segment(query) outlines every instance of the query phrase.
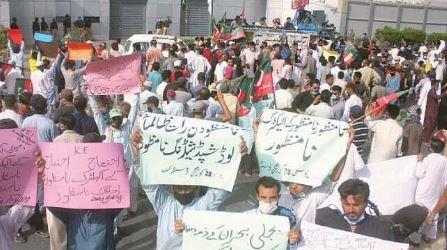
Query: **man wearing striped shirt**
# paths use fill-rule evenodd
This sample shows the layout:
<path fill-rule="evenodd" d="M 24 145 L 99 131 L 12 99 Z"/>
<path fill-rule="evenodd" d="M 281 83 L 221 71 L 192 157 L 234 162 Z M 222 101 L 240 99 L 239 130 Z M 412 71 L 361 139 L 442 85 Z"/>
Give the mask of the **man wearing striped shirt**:
<path fill-rule="evenodd" d="M 359 154 L 362 155 L 363 153 L 363 148 L 367 138 L 368 134 L 368 128 L 365 124 L 363 120 L 363 118 L 359 119 L 363 114 L 362 107 L 358 106 L 359 105 L 355 105 L 350 108 L 350 118 L 352 122 L 353 120 L 352 127 L 354 128 L 355 134 L 354 138 L 353 143 L 357 148 Z"/>

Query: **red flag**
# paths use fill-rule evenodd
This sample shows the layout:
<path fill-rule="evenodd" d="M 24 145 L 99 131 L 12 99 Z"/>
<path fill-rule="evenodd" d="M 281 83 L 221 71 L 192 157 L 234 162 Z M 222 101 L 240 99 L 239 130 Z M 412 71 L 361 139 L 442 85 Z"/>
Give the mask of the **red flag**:
<path fill-rule="evenodd" d="M 20 45 L 22 44 L 23 37 L 22 39 L 22 33 L 20 29 L 7 29 L 8 37 L 11 41 L 12 43 Z"/>
<path fill-rule="evenodd" d="M 292 9 L 300 9 L 304 8 L 308 3 L 309 5 L 309 0 L 292 0 Z"/>
<path fill-rule="evenodd" d="M 271 58 L 267 57 L 262 60 L 261 69 L 257 70 L 255 74 L 254 80 L 255 84 L 253 94 L 254 101 L 260 100 L 262 97 L 270 93 L 273 93 L 274 91 L 273 79 L 270 59 Z"/>
<path fill-rule="evenodd" d="M 3 72 L 3 75 L 6 77 L 7 74 L 12 70 L 14 66 L 12 65 L 0 62 L 0 72 Z"/>
<path fill-rule="evenodd" d="M 239 107 L 237 111 L 237 115 L 238 117 L 242 117 L 248 115 L 251 109 L 252 105 L 251 101 L 250 100 L 252 95 L 253 87 L 253 82 L 249 82 L 246 77 L 244 77 L 240 86 L 240 93 L 238 97 L 238 99 Z"/>
<path fill-rule="evenodd" d="M 403 95 L 411 91 L 409 90 L 404 90 L 406 91 L 402 91 L 390 94 L 390 95 L 382 97 L 376 100 L 372 105 L 373 110 L 371 112 L 372 115 L 376 116 L 380 114 L 386 109 L 387 105 L 396 100 Z"/>

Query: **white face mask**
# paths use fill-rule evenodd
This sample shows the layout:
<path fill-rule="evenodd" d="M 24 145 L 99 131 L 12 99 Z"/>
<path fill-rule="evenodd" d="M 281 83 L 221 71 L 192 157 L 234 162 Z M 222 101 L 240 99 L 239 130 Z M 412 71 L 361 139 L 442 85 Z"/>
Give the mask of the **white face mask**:
<path fill-rule="evenodd" d="M 259 207 L 258 207 L 261 213 L 266 214 L 270 214 L 274 212 L 277 208 L 277 202 L 269 203 L 261 201 L 259 201 Z"/>

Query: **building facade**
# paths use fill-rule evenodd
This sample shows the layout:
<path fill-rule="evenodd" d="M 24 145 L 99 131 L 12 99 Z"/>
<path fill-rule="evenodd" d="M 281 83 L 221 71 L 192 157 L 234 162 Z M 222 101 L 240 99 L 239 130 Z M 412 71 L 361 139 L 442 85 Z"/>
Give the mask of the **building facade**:
<path fill-rule="evenodd" d="M 32 23 L 35 17 L 45 17 L 48 24 L 55 16 L 59 22 L 60 35 L 62 35 L 62 20 L 66 14 L 70 15 L 72 23 L 79 17 L 87 17 L 93 20 L 92 29 L 95 40 L 106 40 L 120 38 L 125 39 L 133 34 L 144 33 L 155 30 L 155 24 L 158 18 L 171 17 L 172 23 L 170 27 L 171 34 L 186 36 L 204 36 L 209 34 L 211 12 L 218 21 L 223 17 L 231 19 L 244 13 L 248 23 L 252 24 L 265 16 L 269 25 L 274 18 L 280 17 L 282 24 L 287 17 L 294 17 L 296 11 L 291 9 L 291 0 L 148 0 L 0 0 L 0 24 L 8 26 L 12 17 L 16 17 L 27 41 L 32 41 Z M 426 30 L 428 32 L 447 32 L 447 6 L 443 6 L 442 0 L 432 0 L 428 3 L 424 0 L 311 0 L 306 9 L 312 11 L 324 11 L 329 22 L 334 24 L 340 34 L 347 35 L 351 30 L 359 36 L 366 32 L 371 37 L 376 29 L 386 26 L 402 29 L 406 27 L 412 27 Z"/>
<path fill-rule="evenodd" d="M 57 18 L 60 36 L 63 30 L 62 21 L 66 14 L 70 15 L 72 23 L 80 17 L 88 17 L 93 20 L 92 31 L 95 40 L 106 40 L 120 38 L 127 38 L 133 34 L 144 33 L 155 30 L 155 24 L 158 18 L 171 17 L 172 23 L 170 27 L 171 35 L 209 35 L 209 29 L 210 13 L 213 12 L 215 17 L 219 19 L 226 14 L 226 18 L 233 18 L 244 11 L 244 1 L 240 0 L 188 0 L 184 6 L 181 0 L 0 0 L 0 23 L 8 27 L 12 17 L 16 17 L 19 25 L 23 32 L 25 41 L 32 41 L 32 23 L 35 17 L 39 18 L 44 17 L 47 23 L 51 22 L 52 18 Z M 254 22 L 266 15 L 266 0 L 245 0 L 245 16 L 249 23 Z"/>

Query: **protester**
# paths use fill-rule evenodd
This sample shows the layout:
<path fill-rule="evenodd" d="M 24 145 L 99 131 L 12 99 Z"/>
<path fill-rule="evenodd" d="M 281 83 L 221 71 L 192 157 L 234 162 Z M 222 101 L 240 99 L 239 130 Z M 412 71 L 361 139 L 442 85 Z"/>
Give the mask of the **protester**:
<path fill-rule="evenodd" d="M 424 143 L 428 143 L 431 135 L 433 131 L 437 124 L 437 114 L 439 106 L 439 99 L 441 99 L 447 97 L 447 92 L 442 93 L 444 94 L 438 95 L 436 92 L 438 87 L 438 83 L 440 83 L 436 80 L 432 80 L 431 83 L 431 88 L 428 92 L 427 97 L 425 113 L 423 127 L 424 125 L 423 134 L 423 141 Z"/>
<path fill-rule="evenodd" d="M 15 67 L 16 65 L 15 61 L 11 60 L 8 63 L 13 66 L 14 66 L 5 77 L 5 79 L 2 83 L 0 80 L 0 92 L 2 92 L 5 94 L 15 94 L 16 86 L 17 79 L 22 78 L 23 78 L 21 69 L 19 67 Z"/>
<path fill-rule="evenodd" d="M 335 86 L 337 85 L 333 86 L 332 86 L 331 90 L 332 94 L 331 99 L 331 104 L 334 114 L 334 118 L 337 120 L 341 120 L 343 116 L 345 108 L 345 103 L 342 98 L 342 88 L 339 86 Z"/>
<path fill-rule="evenodd" d="M 287 217 L 289 221 L 291 229 L 288 233 L 288 241 L 290 245 L 295 245 L 300 239 L 300 235 L 299 231 L 295 227 L 297 222 L 295 217 L 290 210 L 281 206 L 278 206 L 278 201 L 280 197 L 281 188 L 280 183 L 276 180 L 270 177 L 261 177 L 256 183 L 256 193 L 259 204 L 257 208 L 245 212 L 247 213 L 260 214 L 264 214 L 280 216 Z"/>
<path fill-rule="evenodd" d="M 88 95 L 86 80 L 95 74 L 95 67 L 87 67 L 89 61 L 71 61 L 66 44 L 70 38 L 71 17 L 67 14 L 64 21 L 64 39 L 60 44 L 56 59 L 45 58 L 35 45 L 30 51 L 29 68 L 23 68 L 24 44 L 9 43 L 0 68 L 1 108 L 0 118 L 13 118 L 19 127 L 36 128 L 39 142 L 122 143 L 126 167 L 129 171 L 130 209 L 82 210 L 50 207 L 48 218 L 52 245 L 70 249 L 87 248 L 114 249 L 124 230 L 119 227 L 123 219 L 137 212 L 138 179 L 147 180 L 138 170 L 158 167 L 139 159 L 138 145 L 131 145 L 131 132 L 143 130 L 147 124 L 147 111 L 157 115 L 157 129 L 164 128 L 163 143 L 179 136 L 171 130 L 182 117 L 190 117 L 180 126 L 190 126 L 190 121 L 206 120 L 215 122 L 210 131 L 239 128 L 252 152 L 241 157 L 231 202 L 239 195 L 246 197 L 241 188 L 250 176 L 266 176 L 259 179 L 254 200 L 248 210 L 253 213 L 285 216 L 290 219 L 289 248 L 295 249 L 307 224 L 298 230 L 301 220 L 387 240 L 403 241 L 420 226 L 419 220 L 430 212 L 426 225 L 421 225 L 419 233 L 411 237 L 412 244 L 418 244 L 422 234 L 426 234 L 425 240 L 436 238 L 432 224 L 442 205 L 434 207 L 445 186 L 443 172 L 447 165 L 439 150 L 446 139 L 433 131 L 447 127 L 445 120 L 445 43 L 440 42 L 406 45 L 372 41 L 365 35 L 361 42 L 349 42 L 343 37 L 331 40 L 320 36 L 312 37 L 287 30 L 297 23 L 289 18 L 283 26 L 278 18 L 274 18 L 274 25 L 282 34 L 277 36 L 256 36 L 228 40 L 231 32 L 244 27 L 245 16 L 236 18 L 230 27 L 221 22 L 216 26 L 222 34 L 207 38 L 198 36 L 192 44 L 174 40 L 167 45 L 160 36 L 154 37 L 146 51 L 147 44 L 133 43 L 134 53 L 142 58 L 139 73 L 148 79 L 141 79 L 142 93 L 135 95 L 123 91 L 112 82 L 105 89 L 120 92 L 98 96 Z M 182 248 L 183 210 L 232 210 L 231 204 L 222 204 L 229 192 L 205 187 L 150 185 L 143 184 L 144 189 L 158 217 L 157 249 L 178 249 Z M 377 193 L 387 184 L 374 182 L 378 177 L 394 179 L 396 191 L 404 190 L 409 197 L 399 195 L 388 201 L 389 205 L 378 201 L 395 223 L 402 223 L 407 235 L 392 234 L 391 223 L 365 213 L 371 188 L 371 197 L 389 197 L 392 193 Z M 317 183 L 308 165 L 319 167 L 312 159 L 329 159 L 342 158 L 338 165 L 329 166 L 315 186 L 300 180 L 302 175 Z M 103 41 L 95 52 L 95 64 L 108 65 L 103 60 L 124 55 L 124 46 L 113 40 L 109 53 Z M 219 140 L 205 151 L 206 141 L 199 145 L 189 137 L 188 145 L 177 145 L 175 149 L 201 150 L 196 156 L 202 158 L 227 140 Z M 299 169 L 294 166 L 285 166 L 273 155 L 263 154 L 265 148 L 280 154 L 287 150 L 297 161 L 304 160 Z M 44 198 L 40 195 L 35 211 L 36 223 L 30 222 L 40 236 L 45 236 L 42 219 Z M 81 40 L 87 39 L 92 20 L 86 17 L 75 22 Z M 105 77 L 110 80 L 115 76 L 128 77 L 127 85 L 138 84 L 130 79 L 135 70 L 126 67 Z M 157 20 L 155 33 L 166 34 L 172 20 L 168 17 Z M 348 131 L 350 135 L 346 154 L 326 149 L 346 139 Z M 416 179 L 413 175 L 412 157 L 397 157 L 424 153 L 431 152 L 416 167 Z M 339 178 L 346 181 L 339 186 L 340 202 L 331 194 Z M 398 167 L 407 169 L 402 175 L 390 177 L 389 172 Z M 215 178 L 214 174 L 191 172 L 190 177 Z M 49 28 L 56 42 L 57 24 L 54 18 Z M 324 204 L 340 205 L 341 211 L 330 208 L 316 209 Z M 22 86 L 18 78 L 31 78 L 32 91 L 26 83 Z M 358 175 L 364 177 L 366 171 L 368 184 L 350 178 Z M 293 134 L 306 125 L 313 131 L 303 134 Z M 411 176 L 416 189 L 405 186 L 404 181 Z M 15 240 L 23 242 L 26 236 L 18 229 Z M 312 19 L 304 12 L 298 11 L 296 19 Z M 412 209 L 423 211 L 419 214 L 409 216 L 405 213 Z M 37 21 L 35 32 L 48 30 Z M 275 32 L 265 27 L 256 31 L 262 34 Z M 65 235 L 62 224 L 66 227 L 66 245 L 57 237 Z M 405 166 L 392 166 L 388 161 L 405 162 Z M 402 208 L 403 201 L 408 201 L 417 203 Z M 363 166 L 362 158 L 375 165 Z M 377 208 L 371 203 L 369 207 L 377 214 Z M 372 167 L 378 164 L 381 176 Z M 17 110 L 15 94 L 21 102 Z M 159 159 L 150 159 L 151 163 L 164 162 Z M 262 145 L 266 136 L 271 144 Z M 305 153 L 296 152 L 301 145 Z M 349 130 L 342 129 L 349 123 Z M 390 214 L 391 206 L 396 213 Z M 334 139 L 328 139 L 331 132 Z"/>
<path fill-rule="evenodd" d="M 421 110 L 417 105 L 412 105 L 408 110 L 408 117 L 403 128 L 402 151 L 402 156 L 411 155 L 416 155 L 421 152 L 422 140 L 423 127 L 420 120 L 420 116 Z"/>
<path fill-rule="evenodd" d="M 319 94 L 319 83 L 313 79 L 311 74 L 309 74 L 308 77 L 312 82 L 308 84 L 309 86 L 306 91 L 303 91 L 299 94 L 295 98 L 292 103 L 292 108 L 297 112 L 301 114 L 304 114 L 305 110 L 312 104 L 314 100 Z"/>
<path fill-rule="evenodd" d="M 418 160 L 423 162 L 416 167 L 415 175 L 419 179 L 415 195 L 415 203 L 420 204 L 431 211 L 435 206 L 439 198 L 442 194 L 445 188 L 447 181 L 447 158 L 441 154 L 445 145 L 446 139 L 442 131 L 438 131 L 431 139 L 429 149 L 431 153 L 422 160 L 422 155 L 419 155 Z M 421 235 L 423 235 L 425 239 L 436 239 L 437 233 L 437 227 L 434 225 L 430 225 L 424 224 L 417 233 L 413 233 L 410 237 L 410 244 L 416 246 L 420 243 Z M 436 213 L 433 215 L 435 220 L 437 217 Z"/>
<path fill-rule="evenodd" d="M 357 105 L 358 106 L 363 107 L 363 104 L 361 99 L 357 96 L 356 86 L 354 83 L 350 83 L 345 86 L 346 88 L 346 94 L 349 96 L 345 103 L 343 117 L 342 116 L 341 120 L 347 122 L 350 120 L 349 116 L 350 108 Z M 338 86 L 342 88 L 343 90 L 343 87 L 334 83 L 335 86 Z"/>
<path fill-rule="evenodd" d="M 0 215 L 0 248 L 6 250 L 13 250 L 13 245 L 11 241 L 17 232 L 28 219 L 32 216 L 34 211 L 34 207 L 24 206 L 18 205 L 14 205 L 8 209 L 6 214 Z M 38 174 L 38 184 L 42 184 L 42 177 L 46 163 L 39 152 L 35 152 L 36 160 L 35 164 L 37 168 Z M 0 131 L 3 129 L 13 129 L 18 127 L 13 120 L 9 119 L 0 119 Z"/>
<path fill-rule="evenodd" d="M 56 124 L 59 122 L 59 118 L 64 114 L 73 114 L 75 111 L 75 109 L 73 101 L 73 93 L 71 90 L 67 89 L 63 89 L 59 94 L 59 107 L 55 110 L 53 118 Z"/>
<path fill-rule="evenodd" d="M 358 179 L 348 179 L 339 186 L 338 191 L 340 194 L 343 212 L 328 207 L 317 210 L 316 219 L 316 224 L 342 230 L 390 241 L 394 240 L 394 234 L 391 227 L 388 222 L 374 216 L 372 216 L 365 212 L 368 202 L 370 192 L 368 184 Z"/>
<path fill-rule="evenodd" d="M 25 44 L 23 40 L 21 44 L 21 45 L 11 43 L 10 39 L 9 41 L 8 39 L 8 47 L 10 59 L 10 62 L 15 62 L 15 66 L 22 68 L 23 66 L 23 53 L 25 48 Z"/>
<path fill-rule="evenodd" d="M 401 149 L 403 129 L 400 125 L 396 120 L 400 112 L 399 108 L 394 105 L 389 105 L 387 109 L 387 115 L 390 117 L 385 120 L 371 120 L 365 121 L 368 127 L 374 134 L 371 144 L 371 151 L 369 156 L 368 163 L 387 160 L 395 158 L 400 154 Z"/>
<path fill-rule="evenodd" d="M 16 124 L 18 128 L 21 128 L 23 119 L 21 115 L 20 115 L 16 112 L 17 108 L 16 105 L 17 101 L 15 96 L 13 95 L 7 95 L 3 97 L 3 105 L 4 109 L 0 114 L 0 120 L 5 119 L 9 119 L 13 120 Z"/>
<path fill-rule="evenodd" d="M 83 67 L 79 69 L 75 69 L 75 62 L 71 60 L 67 59 L 69 58 L 68 52 L 62 62 L 61 71 L 65 80 L 65 88 L 70 90 L 73 92 L 73 96 L 76 97 L 80 95 L 81 93 L 81 78 L 86 72 L 87 65 L 88 63 Z"/>
<path fill-rule="evenodd" d="M 33 113 L 34 114 L 24 119 L 22 125 L 23 128 L 31 128 L 36 127 L 37 129 L 38 140 L 42 142 L 52 142 L 57 135 L 59 135 L 58 129 L 53 121 L 45 116 L 47 112 L 47 100 L 41 95 L 37 94 L 32 96 L 31 100 L 31 104 Z"/>
<path fill-rule="evenodd" d="M 74 116 L 76 121 L 74 130 L 77 134 L 84 135 L 91 133 L 98 133 L 99 135 L 99 131 L 95 121 L 93 117 L 89 116 L 86 112 L 88 101 L 84 96 L 79 96 L 74 99 L 74 103 L 73 105 L 75 109 Z"/>
<path fill-rule="evenodd" d="M 161 73 L 159 72 L 160 70 L 160 63 L 158 62 L 154 62 L 152 67 L 152 71 L 150 73 L 148 78 L 151 85 L 151 87 L 150 89 L 152 93 L 156 93 L 156 91 L 158 87 L 162 82 L 163 81 Z"/>
<path fill-rule="evenodd" d="M 337 165 L 332 172 L 329 178 L 325 180 L 321 186 L 315 187 L 298 183 L 288 183 L 288 187 L 280 195 L 278 203 L 279 205 L 289 209 L 294 215 L 297 221 L 304 221 L 312 223 L 315 223 L 317 209 L 326 199 L 332 192 L 336 185 L 343 171 L 350 145 L 353 141 L 354 130 L 351 130 L 347 148 L 348 148 L 346 154 Z"/>
<path fill-rule="evenodd" d="M 174 116 L 178 116 L 182 117 L 184 114 L 184 108 L 185 108 L 183 103 L 176 101 L 176 92 L 174 89 L 170 89 L 166 92 L 167 98 L 167 102 L 168 104 L 164 107 L 163 111 L 168 115 Z"/>
<path fill-rule="evenodd" d="M 158 48 L 157 47 L 157 42 L 156 40 L 152 40 L 150 43 L 150 47 L 147 51 L 146 54 L 147 66 L 147 70 L 149 73 L 152 69 L 152 67 L 153 63 L 158 62 L 160 62 L 163 58 L 161 52 L 162 51 Z"/>
<path fill-rule="evenodd" d="M 288 90 L 289 85 L 286 79 L 282 78 L 278 83 L 280 89 L 276 90 L 275 93 L 276 109 L 281 110 L 292 107 L 293 98 L 291 93 Z"/>
<path fill-rule="evenodd" d="M 313 104 L 308 107 L 305 112 L 306 116 L 307 115 L 315 116 L 328 119 L 334 119 L 335 115 L 333 109 L 330 105 L 331 97 L 332 96 L 331 92 L 327 90 L 323 90 L 320 95 L 319 95 L 314 99 Z"/>
<path fill-rule="evenodd" d="M 353 127 L 355 134 L 353 141 L 353 143 L 356 147 L 359 154 L 359 155 L 363 155 L 363 151 L 365 143 L 367 139 L 369 130 L 368 129 L 363 120 L 363 114 L 362 107 L 357 105 L 353 106 L 351 106 L 350 110 L 350 114 L 351 126 Z"/>
<path fill-rule="evenodd" d="M 182 238 L 181 234 L 184 229 L 184 224 L 182 220 L 184 211 L 189 210 L 206 210 L 211 211 L 216 210 L 222 204 L 229 193 L 224 190 L 209 188 L 203 197 L 198 197 L 199 187 L 195 186 L 175 185 L 170 185 L 170 193 L 164 186 L 158 185 L 144 185 L 142 186 L 158 217 L 157 236 L 157 249 L 181 249 Z M 141 134 L 135 133 L 132 139 L 135 148 L 138 148 L 137 144 L 141 142 Z M 247 153 L 247 147 L 243 141 L 240 150 L 242 155 Z"/>

